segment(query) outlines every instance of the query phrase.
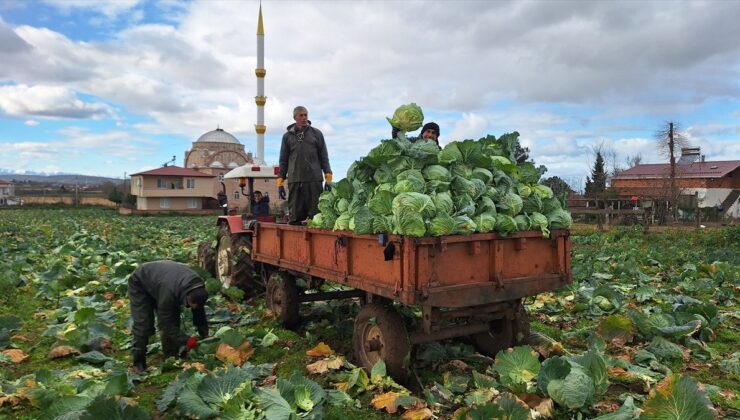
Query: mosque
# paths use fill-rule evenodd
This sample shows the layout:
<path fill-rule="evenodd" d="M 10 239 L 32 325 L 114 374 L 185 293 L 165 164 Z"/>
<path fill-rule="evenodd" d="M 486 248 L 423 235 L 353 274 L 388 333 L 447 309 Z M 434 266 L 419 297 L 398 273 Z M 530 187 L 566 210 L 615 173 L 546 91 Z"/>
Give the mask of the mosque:
<path fill-rule="evenodd" d="M 242 193 L 237 179 L 224 179 L 224 175 L 233 169 L 246 164 L 256 163 L 253 154 L 245 150 L 245 146 L 233 135 L 219 127 L 200 136 L 184 154 L 184 168 L 192 169 L 215 176 L 212 181 L 213 185 L 211 199 L 204 203 L 204 207 L 213 207 L 218 193 L 225 185 L 230 209 L 236 207 L 241 210 L 247 207 L 247 199 Z M 275 179 L 261 179 L 255 181 L 255 189 L 270 196 L 272 206 L 278 205 L 278 190 Z"/>
<path fill-rule="evenodd" d="M 137 173 L 131 175 L 131 193 L 137 197 L 136 211 L 145 212 L 174 211 L 183 212 L 199 212 L 220 208 L 217 197 L 220 191 L 224 191 L 227 196 L 229 208 L 241 212 L 248 208 L 247 192 L 239 183 L 239 179 L 225 177 L 230 171 L 248 164 L 250 173 L 260 167 L 270 173 L 268 177 L 254 179 L 254 189 L 261 192 L 270 199 L 270 204 L 273 209 L 279 207 L 278 190 L 273 168 L 264 163 L 264 136 L 266 129 L 264 122 L 264 106 L 267 99 L 264 93 L 264 80 L 266 73 L 264 66 L 264 32 L 261 7 L 260 6 L 257 35 L 257 66 L 255 73 L 257 80 L 257 94 L 255 101 L 257 108 L 256 134 L 257 156 L 246 151 L 244 145 L 232 134 L 219 127 L 202 135 L 193 143 L 191 149 L 185 151 L 183 167 L 163 165 L 164 167 Z"/>

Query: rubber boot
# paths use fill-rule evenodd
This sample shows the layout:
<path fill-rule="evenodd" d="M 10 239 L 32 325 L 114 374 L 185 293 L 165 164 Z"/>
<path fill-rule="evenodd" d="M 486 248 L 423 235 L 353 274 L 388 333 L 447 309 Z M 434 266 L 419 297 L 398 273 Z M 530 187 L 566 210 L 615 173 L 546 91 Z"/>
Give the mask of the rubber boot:
<path fill-rule="evenodd" d="M 145 372 L 147 368 L 146 361 L 146 352 L 139 350 L 133 350 L 133 365 L 134 369 L 137 373 L 141 373 Z"/>

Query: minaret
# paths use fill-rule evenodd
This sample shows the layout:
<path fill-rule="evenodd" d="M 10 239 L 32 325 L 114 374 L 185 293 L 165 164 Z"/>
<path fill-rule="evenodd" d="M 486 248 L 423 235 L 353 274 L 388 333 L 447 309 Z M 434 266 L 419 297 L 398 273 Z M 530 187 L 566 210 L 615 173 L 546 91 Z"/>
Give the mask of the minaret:
<path fill-rule="evenodd" d="M 264 95 L 264 80 L 266 73 L 264 66 L 264 32 L 261 5 L 260 3 L 257 33 L 257 68 L 254 70 L 257 77 L 257 96 L 254 98 L 257 106 L 257 124 L 255 124 L 255 128 L 257 136 L 257 154 L 255 161 L 265 164 L 264 147 L 264 135 L 266 131 L 266 127 L 264 124 L 264 106 L 267 99 Z"/>

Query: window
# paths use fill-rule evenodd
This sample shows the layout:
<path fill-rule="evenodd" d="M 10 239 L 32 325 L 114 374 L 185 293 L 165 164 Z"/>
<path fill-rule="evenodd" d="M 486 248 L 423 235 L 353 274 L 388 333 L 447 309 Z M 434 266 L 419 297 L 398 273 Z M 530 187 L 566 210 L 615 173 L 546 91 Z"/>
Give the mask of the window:
<path fill-rule="evenodd" d="M 186 187 L 189 189 L 194 189 L 195 187 L 195 179 L 186 179 Z"/>
<path fill-rule="evenodd" d="M 137 177 L 136 181 L 136 185 L 137 187 L 141 187 L 142 181 L 143 180 L 139 177 Z"/>
<path fill-rule="evenodd" d="M 218 178 L 219 182 L 223 182 L 224 180 L 224 174 L 222 171 L 220 174 L 219 172 Z"/>
<path fill-rule="evenodd" d="M 163 178 L 157 178 L 157 188 L 167 188 L 167 183 L 165 179 Z"/>
<path fill-rule="evenodd" d="M 240 198 L 240 194 L 239 191 L 235 191 L 234 194 L 234 199 L 237 200 Z"/>
<path fill-rule="evenodd" d="M 187 201 L 187 208 L 190 209 L 194 209 L 198 208 L 198 199 L 196 198 L 188 198 Z"/>
<path fill-rule="evenodd" d="M 162 197 L 164 198 L 160 198 L 160 208 L 170 209 L 170 198 L 168 198 Z"/>

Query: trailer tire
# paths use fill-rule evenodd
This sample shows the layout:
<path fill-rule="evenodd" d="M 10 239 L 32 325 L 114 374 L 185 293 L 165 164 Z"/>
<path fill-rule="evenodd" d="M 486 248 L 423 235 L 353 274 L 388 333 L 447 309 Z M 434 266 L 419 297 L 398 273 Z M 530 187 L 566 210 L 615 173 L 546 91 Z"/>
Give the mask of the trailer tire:
<path fill-rule="evenodd" d="M 218 275 L 216 269 L 216 253 L 215 249 L 211 245 L 211 241 L 204 241 L 199 244 L 198 249 L 198 256 L 199 266 L 216 279 Z"/>
<path fill-rule="evenodd" d="M 472 336 L 475 347 L 483 354 L 490 357 L 495 357 L 498 352 L 511 347 L 514 341 L 513 326 L 511 321 L 505 318 L 494 320 L 489 323 L 489 330 L 485 332 L 474 334 Z"/>
<path fill-rule="evenodd" d="M 219 228 L 216 252 L 216 278 L 221 281 L 223 287 L 237 287 L 245 291 L 247 296 L 255 296 L 261 291 L 260 282 L 256 280 L 256 276 L 254 263 L 251 258 L 251 235 L 247 234 L 232 234 L 225 223 Z"/>
<path fill-rule="evenodd" d="M 387 373 L 401 383 L 409 377 L 409 368 L 411 345 L 403 320 L 392 306 L 370 303 L 362 306 L 355 320 L 352 343 L 356 360 L 358 364 L 370 371 L 378 360 L 383 359 L 385 363 Z"/>
<path fill-rule="evenodd" d="M 529 316 L 524 306 L 521 301 L 519 301 L 515 310 L 515 318 L 512 322 L 512 331 L 514 344 L 519 345 L 525 344 L 528 342 L 531 333 Z"/>
<path fill-rule="evenodd" d="M 528 340 L 530 333 L 530 324 L 528 315 L 521 301 L 514 302 L 514 319 L 510 320 L 505 318 L 495 320 L 491 322 L 489 331 L 473 335 L 472 337 L 475 345 L 481 353 L 494 358 L 498 352 L 514 345 L 525 344 Z"/>
<path fill-rule="evenodd" d="M 300 319 L 299 312 L 298 290 L 294 277 L 284 272 L 275 272 L 270 275 L 267 284 L 266 298 L 268 307 L 276 316 L 279 321 L 287 328 L 291 328 L 298 324 Z"/>

